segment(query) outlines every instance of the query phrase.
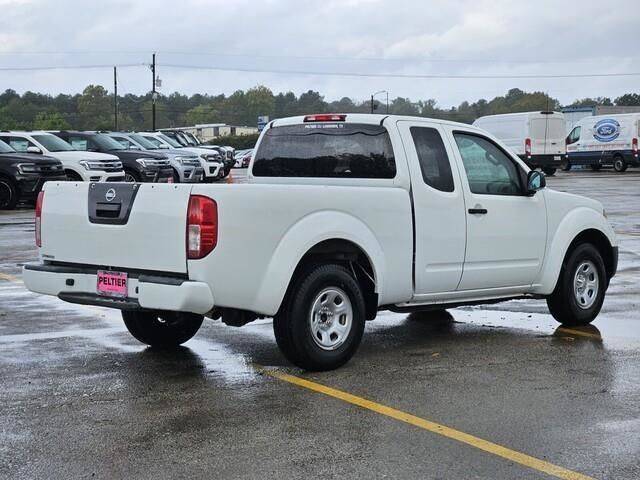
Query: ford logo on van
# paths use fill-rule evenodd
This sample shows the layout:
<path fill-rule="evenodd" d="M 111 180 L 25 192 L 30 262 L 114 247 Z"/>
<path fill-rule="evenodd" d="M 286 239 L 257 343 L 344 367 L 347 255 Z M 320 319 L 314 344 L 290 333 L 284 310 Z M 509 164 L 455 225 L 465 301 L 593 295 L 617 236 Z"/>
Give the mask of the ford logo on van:
<path fill-rule="evenodd" d="M 594 127 L 594 131 L 593 135 L 596 140 L 602 142 L 610 142 L 616 139 L 620 134 L 620 124 L 616 120 L 612 119 L 605 119 L 596 123 Z"/>

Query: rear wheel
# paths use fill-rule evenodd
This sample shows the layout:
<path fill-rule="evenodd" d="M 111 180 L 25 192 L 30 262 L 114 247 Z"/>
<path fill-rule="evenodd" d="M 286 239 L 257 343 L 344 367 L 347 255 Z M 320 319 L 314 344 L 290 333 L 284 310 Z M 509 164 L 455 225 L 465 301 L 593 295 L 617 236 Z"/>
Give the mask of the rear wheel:
<path fill-rule="evenodd" d="M 549 309 L 554 318 L 561 323 L 570 326 L 586 325 L 593 321 L 599 313 L 603 303 L 608 281 L 603 260 L 598 250 L 591 244 L 585 243 L 577 246 L 564 261 L 555 290 L 547 299 Z"/>
<path fill-rule="evenodd" d="M 615 171 L 620 173 L 626 171 L 628 167 L 628 165 L 626 161 L 622 155 L 616 155 L 614 158 L 614 162 L 613 166 Z"/>
<path fill-rule="evenodd" d="M 571 164 L 568 160 L 564 160 L 561 165 L 561 169 L 564 171 L 568 171 L 571 170 L 572 165 Z"/>
<path fill-rule="evenodd" d="M 340 367 L 351 358 L 359 346 L 363 335 L 365 322 L 365 300 L 360 285 L 346 267 L 334 264 L 313 267 L 297 278 L 281 309 L 274 318 L 274 332 L 278 346 L 287 359 L 301 368 L 317 371 L 330 370 Z"/>
<path fill-rule="evenodd" d="M 542 169 L 546 176 L 552 176 L 555 174 L 556 170 L 556 168 L 554 167 L 543 167 Z"/>
<path fill-rule="evenodd" d="M 18 196 L 17 189 L 13 181 L 8 178 L 4 177 L 0 177 L 0 210 L 11 210 L 15 208 L 17 204 L 18 200 Z"/>
<path fill-rule="evenodd" d="M 141 342 L 154 347 L 165 348 L 176 347 L 192 338 L 197 333 L 203 322 L 203 316 L 191 313 L 162 311 L 149 311 L 136 310 L 132 311 L 122 311 L 122 315 L 125 325 L 132 336 Z"/>

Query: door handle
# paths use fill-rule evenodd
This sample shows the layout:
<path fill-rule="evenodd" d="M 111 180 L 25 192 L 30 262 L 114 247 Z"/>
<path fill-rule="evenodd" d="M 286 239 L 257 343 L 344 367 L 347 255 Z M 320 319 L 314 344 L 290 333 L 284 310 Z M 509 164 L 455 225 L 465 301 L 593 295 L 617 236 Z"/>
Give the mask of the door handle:
<path fill-rule="evenodd" d="M 470 208 L 468 211 L 469 214 L 476 214 L 483 215 L 488 213 L 488 210 L 484 208 Z"/>

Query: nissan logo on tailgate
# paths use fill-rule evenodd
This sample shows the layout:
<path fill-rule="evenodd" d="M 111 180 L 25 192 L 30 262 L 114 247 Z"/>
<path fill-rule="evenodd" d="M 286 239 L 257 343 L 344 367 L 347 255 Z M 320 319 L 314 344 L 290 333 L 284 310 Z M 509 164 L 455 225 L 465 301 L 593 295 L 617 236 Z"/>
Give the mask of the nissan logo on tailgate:
<path fill-rule="evenodd" d="M 114 188 L 110 188 L 105 194 L 105 199 L 109 202 L 113 201 L 116 197 L 116 192 Z"/>

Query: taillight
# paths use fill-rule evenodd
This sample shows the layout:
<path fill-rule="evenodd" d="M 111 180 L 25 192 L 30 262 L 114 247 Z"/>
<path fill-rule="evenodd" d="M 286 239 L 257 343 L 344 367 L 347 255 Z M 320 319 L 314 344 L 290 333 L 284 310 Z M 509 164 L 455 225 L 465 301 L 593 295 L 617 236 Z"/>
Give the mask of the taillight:
<path fill-rule="evenodd" d="M 41 227 L 41 220 L 44 192 L 40 191 L 37 197 L 35 212 L 35 240 L 37 248 L 42 246 Z"/>
<path fill-rule="evenodd" d="M 346 121 L 346 114 L 316 114 L 314 115 L 308 115 L 304 117 L 304 122 L 318 122 L 339 121 Z"/>
<path fill-rule="evenodd" d="M 638 156 L 638 148 L 639 150 L 638 143 L 638 138 L 633 138 L 632 141 L 632 148 L 634 155 Z"/>
<path fill-rule="evenodd" d="M 217 244 L 218 232 L 218 213 L 216 201 L 207 197 L 196 195 L 192 195 L 189 200 L 187 216 L 186 246 L 188 259 L 200 259 L 206 256 L 214 249 Z"/>
<path fill-rule="evenodd" d="M 525 141 L 525 153 L 527 157 L 531 157 L 531 140 L 530 138 L 526 138 Z"/>

